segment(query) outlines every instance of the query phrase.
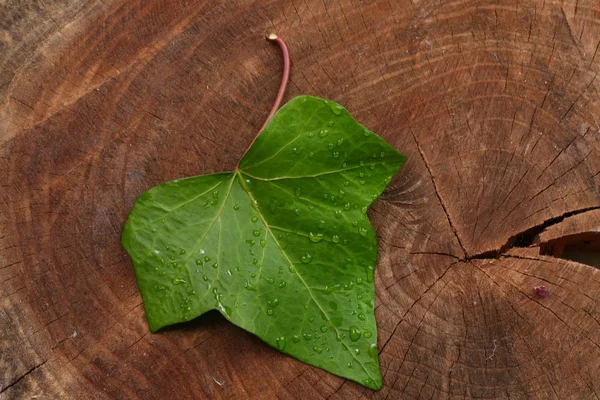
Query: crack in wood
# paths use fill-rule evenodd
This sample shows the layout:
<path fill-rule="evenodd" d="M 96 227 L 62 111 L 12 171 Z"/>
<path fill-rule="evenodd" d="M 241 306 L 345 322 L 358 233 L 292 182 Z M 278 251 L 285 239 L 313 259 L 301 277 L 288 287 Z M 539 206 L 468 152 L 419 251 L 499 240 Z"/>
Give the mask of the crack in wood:
<path fill-rule="evenodd" d="M 15 379 L 12 383 L 8 384 L 6 387 L 0 387 L 0 400 L 2 400 L 2 393 L 6 392 L 7 390 L 16 385 L 22 380 L 39 368 L 45 364 L 46 364 L 47 360 L 46 360 L 39 364 L 38 364 L 31 368 L 23 374 Z"/>
<path fill-rule="evenodd" d="M 561 222 L 567 218 L 591 211 L 600 209 L 600 206 L 594 206 L 570 211 L 544 221 L 543 223 L 536 225 L 509 237 L 506 243 L 498 249 L 475 254 L 460 261 L 466 261 L 476 259 L 483 259 L 498 258 L 505 255 L 506 252 L 512 248 L 524 248 L 534 246 L 534 239 L 542 232 L 548 228 Z"/>

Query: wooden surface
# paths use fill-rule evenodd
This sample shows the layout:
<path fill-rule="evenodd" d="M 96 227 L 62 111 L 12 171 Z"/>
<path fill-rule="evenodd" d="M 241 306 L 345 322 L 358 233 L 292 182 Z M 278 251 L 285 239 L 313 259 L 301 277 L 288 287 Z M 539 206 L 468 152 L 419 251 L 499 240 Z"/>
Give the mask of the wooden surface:
<path fill-rule="evenodd" d="M 0 395 L 2 399 L 73 399 L 294 398 L 302 399 L 493 398 L 586 399 L 600 397 L 600 273 L 590 266 L 541 254 L 534 236 L 566 218 L 600 209 L 600 3 L 590 0 L 540 1 L 363 1 L 200 2 L 147 0 L 44 2 L 9 0 L 0 4 L 0 278 Z M 378 340 L 385 387 L 376 393 L 286 357 L 213 313 L 157 334 L 149 334 L 131 264 L 119 242 L 122 225 L 136 197 L 151 186 L 175 178 L 232 169 L 254 137 L 276 94 L 281 66 L 278 49 L 262 39 L 271 30 L 287 40 L 293 60 L 292 81 L 286 98 L 308 93 L 343 103 L 357 119 L 410 158 L 369 214 L 380 237 L 380 260 L 376 270 Z M 534 297 L 532 289 L 543 284 L 551 294 L 544 298 Z"/>

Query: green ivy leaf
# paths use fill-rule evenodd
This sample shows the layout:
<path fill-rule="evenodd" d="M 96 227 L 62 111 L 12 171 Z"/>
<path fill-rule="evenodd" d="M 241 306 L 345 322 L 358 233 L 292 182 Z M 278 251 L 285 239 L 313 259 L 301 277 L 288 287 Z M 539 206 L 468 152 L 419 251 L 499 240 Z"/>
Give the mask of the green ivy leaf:
<path fill-rule="evenodd" d="M 382 139 L 356 122 L 344 108 L 330 101 L 303 95 L 290 101 L 277 112 L 242 159 L 236 171 L 175 180 L 152 188 L 139 197 L 123 229 L 122 244 L 132 258 L 150 329 L 154 332 L 165 326 L 191 320 L 212 309 L 219 310 L 225 318 L 285 353 L 307 363 L 377 390 L 383 385 L 379 369 L 374 302 L 373 270 L 377 260 L 377 241 L 375 232 L 366 215 L 367 208 L 381 193 L 406 159 Z"/>

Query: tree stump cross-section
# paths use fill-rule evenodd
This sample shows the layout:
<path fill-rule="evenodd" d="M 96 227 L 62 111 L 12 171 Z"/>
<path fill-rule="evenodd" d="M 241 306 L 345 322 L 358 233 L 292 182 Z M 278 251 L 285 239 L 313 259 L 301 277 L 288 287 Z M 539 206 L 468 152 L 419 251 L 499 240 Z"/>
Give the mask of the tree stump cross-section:
<path fill-rule="evenodd" d="M 600 214 L 600 5 L 595 0 L 537 1 L 347 1 L 175 2 L 151 0 L 36 2 L 14 0 L 0 5 L 0 399 L 297 398 L 301 399 L 496 398 L 599 398 L 600 386 L 600 276 L 596 268 Z M 120 244 L 120 230 L 137 196 L 152 186 L 175 178 L 231 170 L 246 150 L 269 109 L 279 83 L 281 67 L 278 50 L 262 39 L 271 31 L 288 41 L 293 65 L 287 100 L 300 93 L 320 96 L 341 103 L 362 123 L 410 158 L 383 195 L 368 211 L 381 243 L 376 274 L 378 341 L 384 387 L 377 393 L 283 355 L 214 314 L 150 335 L 130 261 Z M 533 290 L 541 285 L 550 294 L 540 297 Z M 591 257 L 574 257 L 585 249 Z"/>

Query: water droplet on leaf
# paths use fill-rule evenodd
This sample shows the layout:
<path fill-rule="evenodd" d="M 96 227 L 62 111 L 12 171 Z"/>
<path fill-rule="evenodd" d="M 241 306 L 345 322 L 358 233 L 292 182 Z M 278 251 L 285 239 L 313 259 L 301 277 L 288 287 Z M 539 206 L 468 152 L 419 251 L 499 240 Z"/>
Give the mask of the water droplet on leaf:
<path fill-rule="evenodd" d="M 323 234 L 321 233 L 316 233 L 310 232 L 309 234 L 309 238 L 311 242 L 316 243 L 321 242 L 323 238 Z"/>
<path fill-rule="evenodd" d="M 283 337 L 278 337 L 276 340 L 277 344 L 277 348 L 281 351 L 283 351 L 285 347 L 286 343 L 286 341 L 285 337 L 281 336 Z"/>
<path fill-rule="evenodd" d="M 307 253 L 301 256 L 301 262 L 305 264 L 307 264 L 311 262 L 312 260 L 312 256 L 308 253 Z"/>
<path fill-rule="evenodd" d="M 179 285 L 187 283 L 186 282 L 186 280 L 179 278 L 176 277 L 172 279 L 172 283 L 175 285 Z"/>
<path fill-rule="evenodd" d="M 361 335 L 361 330 L 356 326 L 352 326 L 349 328 L 349 332 L 350 338 L 352 341 L 357 341 L 360 339 Z"/>

